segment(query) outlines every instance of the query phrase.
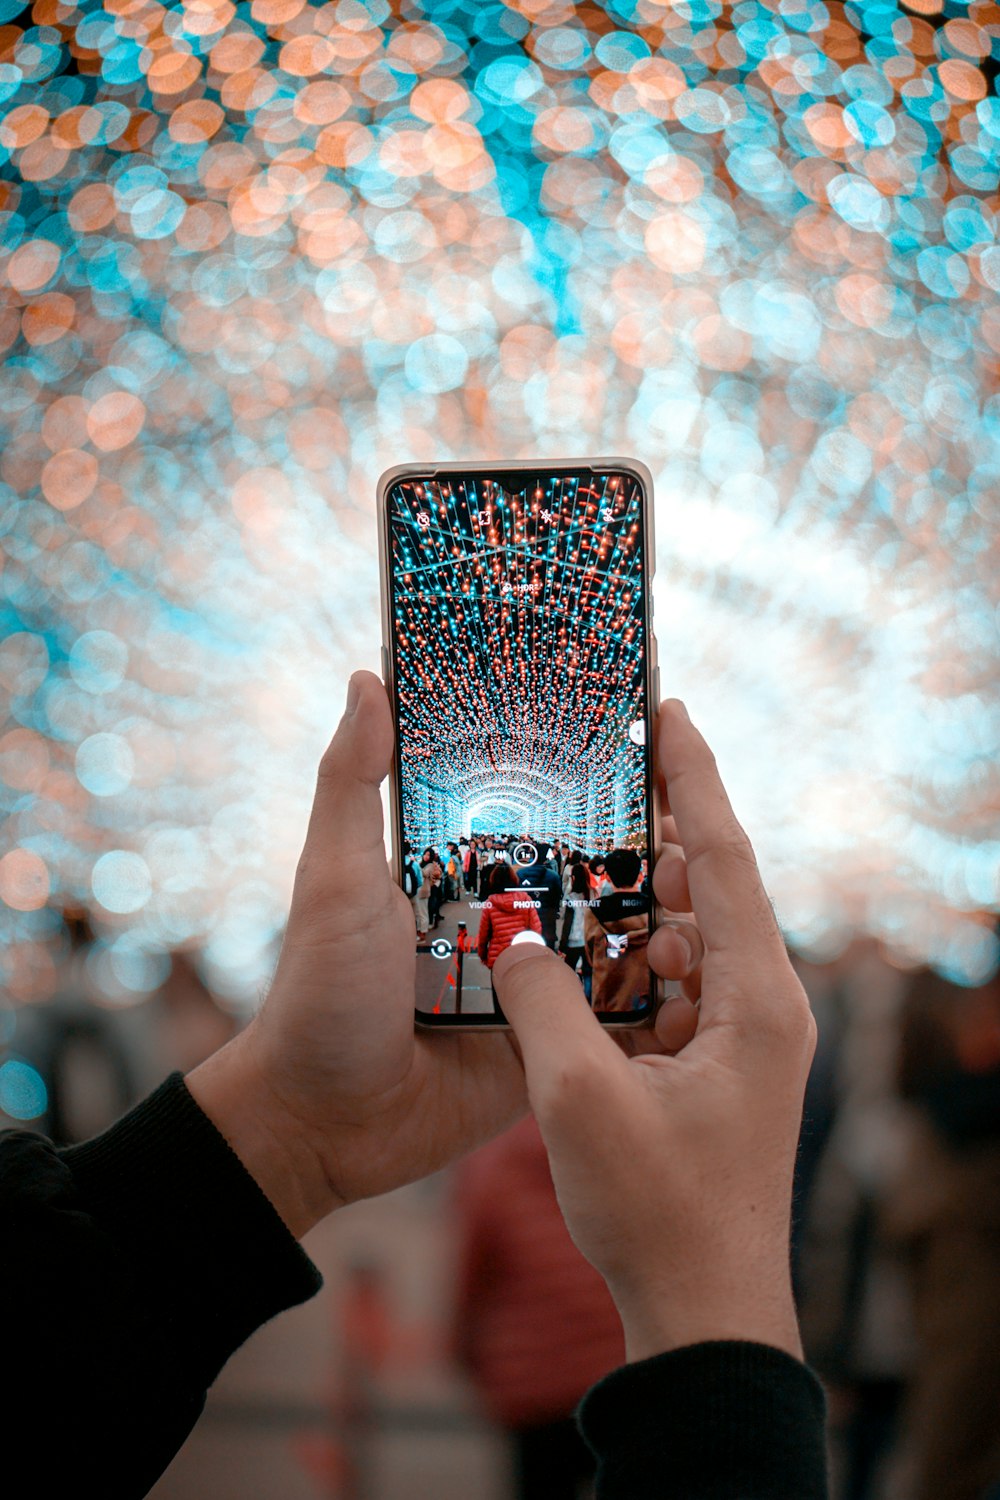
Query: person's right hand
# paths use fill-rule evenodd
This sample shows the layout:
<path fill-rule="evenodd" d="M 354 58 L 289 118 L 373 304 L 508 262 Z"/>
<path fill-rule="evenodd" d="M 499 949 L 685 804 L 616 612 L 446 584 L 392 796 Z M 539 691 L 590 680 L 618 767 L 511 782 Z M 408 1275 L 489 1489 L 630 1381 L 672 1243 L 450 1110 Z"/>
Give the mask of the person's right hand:
<path fill-rule="evenodd" d="M 606 1279 L 622 1318 L 630 1361 L 706 1340 L 737 1339 L 769 1344 L 802 1358 L 789 1272 L 791 1185 L 806 1079 L 815 1044 L 815 1027 L 804 992 L 793 972 L 748 839 L 735 818 L 710 750 L 678 701 L 667 701 L 659 713 L 659 761 L 669 804 L 664 833 L 669 845 L 653 870 L 656 900 L 674 912 L 692 912 L 704 942 L 704 959 L 685 984 L 686 996 L 668 1000 L 657 1018 L 656 1036 L 682 1050 L 627 1057 L 583 1001 L 580 983 L 557 956 L 534 944 L 517 944 L 500 955 L 492 972 L 500 1001 L 520 1044 L 531 1103 L 548 1150 L 557 1197 L 575 1244 Z M 660 926 L 649 941 L 650 964 L 660 975 L 677 974 L 678 930 Z M 700 991 L 700 1017 L 689 1002 Z"/>

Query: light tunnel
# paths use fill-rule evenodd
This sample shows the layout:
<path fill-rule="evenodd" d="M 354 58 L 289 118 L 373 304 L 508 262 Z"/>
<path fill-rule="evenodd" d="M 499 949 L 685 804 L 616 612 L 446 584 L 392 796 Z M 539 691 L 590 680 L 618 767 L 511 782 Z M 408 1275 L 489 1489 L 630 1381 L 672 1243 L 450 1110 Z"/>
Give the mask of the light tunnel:
<path fill-rule="evenodd" d="M 398 484 L 391 531 L 404 836 L 421 848 L 468 836 L 490 808 L 501 822 L 489 832 L 567 839 L 588 852 L 645 844 L 646 752 L 630 738 L 629 727 L 645 714 L 644 567 L 637 495 L 618 476 L 600 476 L 587 486 L 551 476 L 527 476 L 523 494 L 478 493 L 475 481 Z"/>

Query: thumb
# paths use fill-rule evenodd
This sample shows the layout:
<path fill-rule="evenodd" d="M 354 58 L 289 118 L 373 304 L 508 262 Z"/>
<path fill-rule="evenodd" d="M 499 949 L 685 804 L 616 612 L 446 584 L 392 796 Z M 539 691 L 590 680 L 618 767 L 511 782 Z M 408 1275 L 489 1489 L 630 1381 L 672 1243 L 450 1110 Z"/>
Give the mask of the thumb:
<path fill-rule="evenodd" d="M 544 1132 L 546 1121 L 575 1111 L 575 1104 L 591 1109 L 588 1097 L 592 1082 L 605 1092 L 617 1077 L 627 1075 L 628 1061 L 589 1008 L 581 985 L 566 963 L 547 948 L 535 943 L 515 943 L 499 955 L 493 969 L 493 978 L 504 1014 L 509 1021 L 520 1045 L 531 1106 Z"/>
<path fill-rule="evenodd" d="M 306 841 L 306 857 L 315 853 L 317 862 L 327 859 L 331 851 L 340 848 L 349 850 L 352 858 L 377 852 L 379 859 L 384 866 L 383 821 L 380 785 L 389 770 L 393 748 L 393 724 L 387 694 L 379 678 L 364 670 L 351 675 L 345 713 L 320 763 L 313 806 Z"/>

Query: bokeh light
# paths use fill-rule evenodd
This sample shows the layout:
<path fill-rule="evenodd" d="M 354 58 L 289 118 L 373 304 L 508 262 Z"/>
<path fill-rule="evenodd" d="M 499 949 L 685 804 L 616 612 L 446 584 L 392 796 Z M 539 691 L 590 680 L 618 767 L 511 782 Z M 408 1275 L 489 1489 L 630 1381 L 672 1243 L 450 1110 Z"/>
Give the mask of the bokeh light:
<path fill-rule="evenodd" d="M 13 1058 L 9 1058 L 0 1065 L 0 1110 L 14 1121 L 29 1121 L 37 1119 L 45 1113 L 48 1101 L 46 1088 L 43 1079 L 36 1069 L 26 1062 Z"/>
<path fill-rule="evenodd" d="M 714 744 L 790 937 L 816 955 L 869 931 L 903 961 L 927 960 L 968 983 L 996 962 L 983 914 L 1000 901 L 997 492 L 1000 479 L 997 4 L 946 0 L 607 0 L 603 3 L 453 0 L 191 0 L 179 6 L 0 1 L 0 855 L 4 979 L 21 998 L 53 901 L 97 903 L 118 985 L 139 996 L 156 980 L 155 952 L 177 942 L 201 944 L 221 988 L 252 993 L 267 973 L 289 893 L 315 771 L 354 665 L 377 664 L 379 591 L 373 492 L 379 471 L 404 460 L 636 455 L 654 471 L 657 499 L 657 621 L 664 688 L 683 695 Z"/>

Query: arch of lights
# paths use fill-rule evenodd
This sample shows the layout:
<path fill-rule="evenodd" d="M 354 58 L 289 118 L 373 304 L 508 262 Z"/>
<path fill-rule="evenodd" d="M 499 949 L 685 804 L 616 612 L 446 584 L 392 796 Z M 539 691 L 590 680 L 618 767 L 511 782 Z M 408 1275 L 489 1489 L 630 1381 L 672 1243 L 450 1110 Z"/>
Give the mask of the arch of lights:
<path fill-rule="evenodd" d="M 574 845 L 588 849 L 609 848 L 620 843 L 628 831 L 619 807 L 619 823 L 596 817 L 597 808 L 605 801 L 603 784 L 591 781 L 588 810 L 588 788 L 569 788 L 539 775 L 530 762 L 497 766 L 497 775 L 465 774 L 462 795 L 432 781 L 433 769 L 423 773 L 403 772 L 403 794 L 410 816 L 411 843 L 436 847 L 459 834 L 470 837 L 475 825 L 489 809 L 516 815 L 518 821 L 512 826 L 508 816 L 480 831 L 496 833 L 529 833 L 568 838 Z"/>
<path fill-rule="evenodd" d="M 404 834 L 416 845 L 435 844 L 470 832 L 474 808 L 498 802 L 523 815 L 517 834 L 567 837 L 588 851 L 645 842 L 645 763 L 628 739 L 629 724 L 644 717 L 643 564 L 637 505 L 618 475 L 597 476 L 588 484 L 541 474 L 527 478 L 523 494 L 505 494 L 486 481 L 403 482 L 390 487 L 390 521 Z"/>
<path fill-rule="evenodd" d="M 997 954 L 985 919 L 1000 900 L 997 500 L 1000 477 L 997 12 L 991 1 L 619 0 L 574 5 L 558 0 L 341 0 L 19 6 L 0 0 L 0 872 L 2 989 L 16 1003 L 52 992 L 54 905 L 72 899 L 93 907 L 102 939 L 93 961 L 104 993 L 125 1003 L 149 992 L 165 945 L 204 946 L 215 982 L 233 995 L 257 991 L 283 919 L 315 768 L 351 667 L 377 658 L 376 476 L 402 459 L 633 452 L 652 468 L 658 495 L 658 628 L 665 683 L 684 696 L 714 744 L 792 942 L 820 957 L 867 931 L 904 963 L 925 959 L 966 983 L 989 972 Z"/>
<path fill-rule="evenodd" d="M 518 828 L 540 830 L 548 809 L 553 817 L 564 820 L 569 813 L 564 784 L 540 774 L 531 763 L 498 762 L 489 774 L 469 769 L 464 772 L 461 797 L 457 797 L 452 788 L 436 784 L 432 779 L 434 773 L 429 767 L 418 774 L 408 769 L 403 776 L 404 795 L 412 820 L 408 827 L 415 836 L 410 839 L 413 844 L 438 846 L 457 833 L 467 837 L 472 834 L 474 822 L 492 808 L 516 815 Z M 504 824 L 496 823 L 484 831 L 493 832 L 508 828 L 509 816 Z"/>
<path fill-rule="evenodd" d="M 488 772 L 465 766 L 462 771 L 462 794 L 459 798 L 447 786 L 433 785 L 429 768 L 419 775 L 408 768 L 403 776 L 405 803 L 412 809 L 421 846 L 439 844 L 457 831 L 467 837 L 473 832 L 473 823 L 491 807 L 502 808 L 517 815 L 519 830 L 531 829 L 537 834 L 549 825 L 545 818 L 550 817 L 558 827 L 579 826 L 578 800 L 569 795 L 572 789 L 569 783 L 539 771 L 536 765 L 526 760 L 515 763 L 498 758 Z M 428 815 L 434 797 L 441 798 L 441 816 L 432 822 Z M 512 831 L 507 822 L 495 824 L 484 832 Z"/>

